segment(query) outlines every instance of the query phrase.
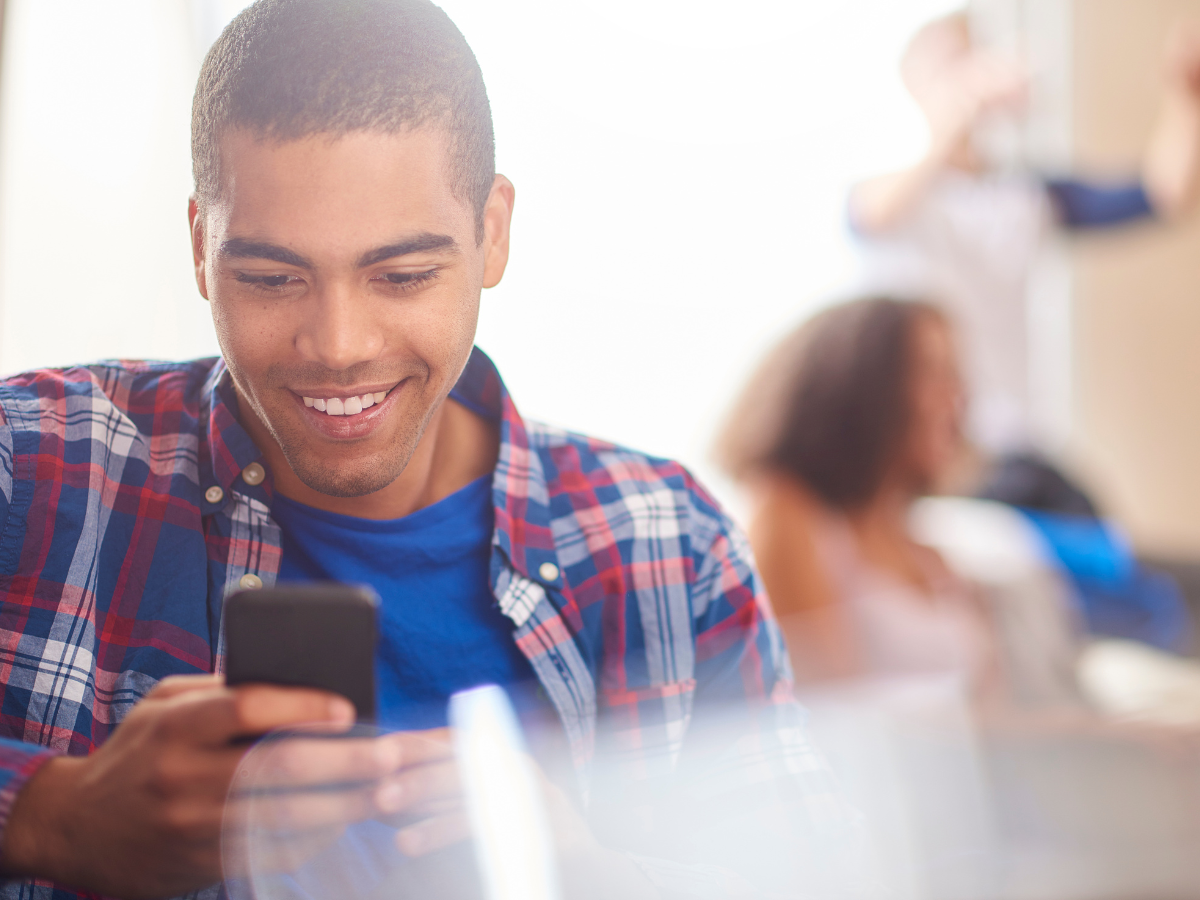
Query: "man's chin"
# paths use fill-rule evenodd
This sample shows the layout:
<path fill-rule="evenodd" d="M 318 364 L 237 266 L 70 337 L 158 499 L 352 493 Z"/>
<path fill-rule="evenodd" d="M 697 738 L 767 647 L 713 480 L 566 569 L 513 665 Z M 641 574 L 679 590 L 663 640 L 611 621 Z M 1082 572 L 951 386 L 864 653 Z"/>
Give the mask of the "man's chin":
<path fill-rule="evenodd" d="M 289 460 L 294 473 L 305 486 L 318 493 L 335 498 L 352 498 L 366 496 L 384 489 L 394 482 L 403 470 L 402 464 L 396 472 L 394 465 L 388 465 L 388 461 L 378 460 L 371 462 L 356 460 L 353 465 L 335 467 L 318 464 L 298 464 Z"/>
<path fill-rule="evenodd" d="M 388 409 L 389 428 L 376 428 L 370 436 L 354 440 L 328 440 L 314 434 L 287 414 L 281 415 L 267 427 L 295 477 L 310 490 L 332 498 L 352 498 L 368 496 L 386 488 L 404 473 L 424 433 L 433 410 L 422 410 L 423 415 L 408 407 Z"/>

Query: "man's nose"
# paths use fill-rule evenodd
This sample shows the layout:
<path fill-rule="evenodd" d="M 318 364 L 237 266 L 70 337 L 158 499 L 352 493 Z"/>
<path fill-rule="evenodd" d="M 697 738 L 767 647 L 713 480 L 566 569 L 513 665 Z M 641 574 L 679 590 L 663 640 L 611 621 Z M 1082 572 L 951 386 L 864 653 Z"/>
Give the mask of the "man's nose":
<path fill-rule="evenodd" d="M 384 346 L 384 331 L 372 311 L 370 300 L 348 283 L 321 284 L 309 297 L 311 308 L 296 338 L 296 348 L 304 358 L 321 364 L 328 369 L 339 370 L 377 358 Z"/>

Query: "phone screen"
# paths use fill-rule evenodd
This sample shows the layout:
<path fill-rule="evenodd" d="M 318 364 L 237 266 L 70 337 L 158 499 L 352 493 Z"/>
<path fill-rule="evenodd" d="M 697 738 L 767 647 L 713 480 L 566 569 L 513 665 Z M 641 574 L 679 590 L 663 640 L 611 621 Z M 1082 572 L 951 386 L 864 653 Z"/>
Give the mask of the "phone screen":
<path fill-rule="evenodd" d="M 360 722 L 374 721 L 376 711 L 374 665 L 377 634 L 377 595 L 368 587 L 331 583 L 312 583 L 239 591 L 227 598 L 224 615 L 226 683 L 232 686 L 259 683 L 316 688 L 338 694 L 353 702 Z"/>

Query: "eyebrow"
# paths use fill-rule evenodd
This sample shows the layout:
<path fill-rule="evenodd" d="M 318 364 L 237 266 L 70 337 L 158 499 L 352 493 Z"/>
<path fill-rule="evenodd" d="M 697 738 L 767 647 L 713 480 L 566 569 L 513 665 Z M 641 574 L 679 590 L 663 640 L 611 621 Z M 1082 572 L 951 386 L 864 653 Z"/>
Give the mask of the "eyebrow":
<path fill-rule="evenodd" d="M 415 253 L 443 250 L 458 252 L 457 242 L 449 235 L 426 232 L 364 253 L 357 262 L 358 268 L 364 268 L 386 260 Z M 312 262 L 291 250 L 271 243 L 235 238 L 222 242 L 219 253 L 222 257 L 234 259 L 263 259 L 307 269 L 314 268 Z"/>
<path fill-rule="evenodd" d="M 435 234 L 426 232 L 398 242 L 369 251 L 361 256 L 358 262 L 358 268 L 364 268 L 394 258 L 416 253 L 443 250 L 458 252 L 458 245 L 453 237 L 443 234 Z"/>
<path fill-rule="evenodd" d="M 236 259 L 263 259 L 307 269 L 313 268 L 312 263 L 304 257 L 290 250 L 273 244 L 236 238 L 231 238 L 221 243 L 219 252 L 222 257 Z"/>

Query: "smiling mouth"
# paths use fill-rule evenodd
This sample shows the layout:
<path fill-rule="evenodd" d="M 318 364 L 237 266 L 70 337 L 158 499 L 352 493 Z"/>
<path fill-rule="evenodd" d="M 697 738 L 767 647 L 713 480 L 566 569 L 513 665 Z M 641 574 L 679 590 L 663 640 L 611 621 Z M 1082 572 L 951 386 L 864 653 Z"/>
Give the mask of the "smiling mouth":
<path fill-rule="evenodd" d="M 305 406 L 326 414 L 330 416 L 354 416 L 375 405 L 382 402 L 390 391 L 381 391 L 343 397 L 317 398 L 301 396 Z"/>

